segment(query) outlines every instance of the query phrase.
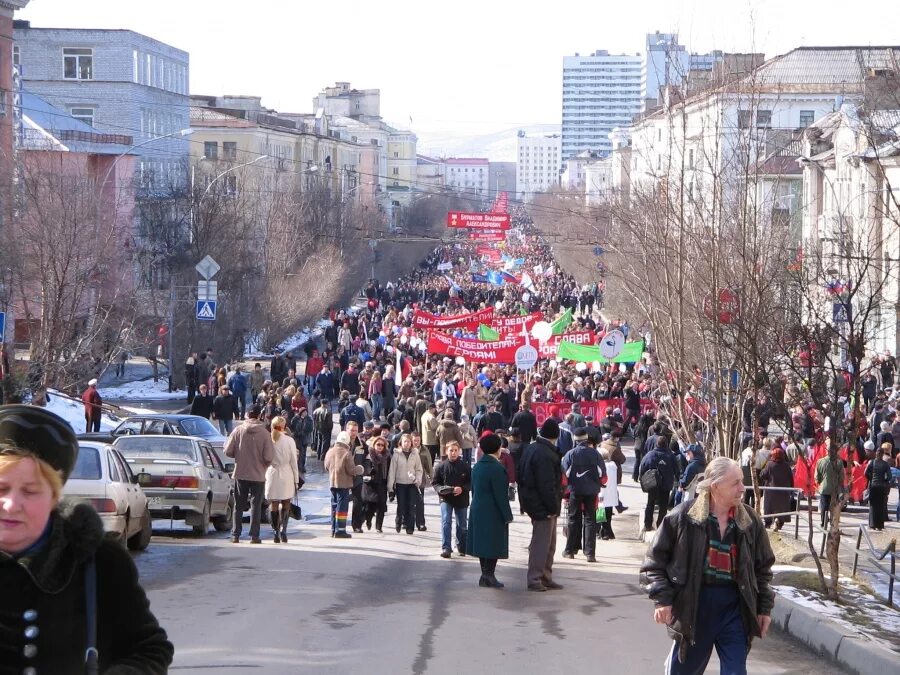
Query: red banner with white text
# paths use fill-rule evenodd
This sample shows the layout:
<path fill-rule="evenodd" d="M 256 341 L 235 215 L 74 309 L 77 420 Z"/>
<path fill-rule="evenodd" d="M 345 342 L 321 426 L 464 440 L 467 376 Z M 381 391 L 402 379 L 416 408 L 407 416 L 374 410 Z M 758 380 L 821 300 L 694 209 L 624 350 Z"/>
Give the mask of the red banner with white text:
<path fill-rule="evenodd" d="M 625 409 L 625 400 L 621 398 L 580 402 L 581 414 L 585 416 L 592 416 L 596 425 L 605 416 L 607 408 L 619 409 L 624 417 L 627 413 Z M 571 410 L 573 404 L 568 402 L 563 403 L 542 402 L 531 404 L 531 410 L 540 426 L 550 415 L 550 406 L 558 407 L 560 416 L 564 419 Z M 657 407 L 656 402 L 642 399 L 640 412 L 655 411 Z"/>
<path fill-rule="evenodd" d="M 468 361 L 480 363 L 492 363 L 503 364 L 514 363 L 516 350 L 525 344 L 525 338 L 520 336 L 511 337 L 498 341 L 484 341 L 466 338 L 456 338 L 442 333 L 428 332 L 427 349 L 430 354 L 438 354 L 453 357 L 461 356 Z"/>
<path fill-rule="evenodd" d="M 438 316 L 416 309 L 414 313 L 412 324 L 414 328 L 436 328 L 440 329 L 463 328 L 474 330 L 482 323 L 490 323 L 494 315 L 494 308 L 490 307 L 477 312 L 448 316 Z"/>

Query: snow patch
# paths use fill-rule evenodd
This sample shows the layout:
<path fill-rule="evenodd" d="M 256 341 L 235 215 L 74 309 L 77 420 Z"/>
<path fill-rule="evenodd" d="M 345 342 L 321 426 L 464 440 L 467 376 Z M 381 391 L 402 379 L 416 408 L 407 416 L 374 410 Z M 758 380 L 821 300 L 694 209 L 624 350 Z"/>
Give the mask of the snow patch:
<path fill-rule="evenodd" d="M 131 382 L 114 387 L 98 387 L 99 391 L 104 400 L 171 400 L 184 399 L 187 394 L 183 391 L 168 392 L 168 378 L 162 378 L 156 383 L 152 379 Z"/>

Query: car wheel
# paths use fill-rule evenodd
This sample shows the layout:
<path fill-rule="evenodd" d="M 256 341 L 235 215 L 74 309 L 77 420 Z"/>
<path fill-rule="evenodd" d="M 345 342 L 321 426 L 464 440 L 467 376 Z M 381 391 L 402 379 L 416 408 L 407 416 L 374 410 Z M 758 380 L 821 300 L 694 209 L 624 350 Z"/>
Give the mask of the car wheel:
<path fill-rule="evenodd" d="M 229 498 L 227 505 L 225 514 L 213 518 L 214 529 L 218 532 L 226 532 L 230 531 L 233 523 L 234 501 L 233 493 Z"/>
<path fill-rule="evenodd" d="M 149 546 L 152 535 L 152 519 L 149 511 L 146 510 L 141 522 L 141 530 L 128 540 L 128 548 L 135 551 L 144 551 Z"/>
<path fill-rule="evenodd" d="M 193 526 L 193 533 L 198 536 L 205 536 L 208 531 L 210 520 L 210 503 L 208 499 L 204 503 L 204 508 L 200 518 L 199 524 Z"/>

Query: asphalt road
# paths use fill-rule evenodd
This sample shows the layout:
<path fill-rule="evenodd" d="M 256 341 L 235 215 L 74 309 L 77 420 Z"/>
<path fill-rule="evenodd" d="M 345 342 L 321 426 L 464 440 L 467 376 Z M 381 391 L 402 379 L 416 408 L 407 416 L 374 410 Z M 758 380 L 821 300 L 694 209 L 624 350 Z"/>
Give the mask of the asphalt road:
<path fill-rule="evenodd" d="M 317 518 L 328 506 L 321 475 L 312 474 L 304 492 L 304 511 L 312 520 L 291 524 L 289 544 L 272 544 L 268 526 L 263 526 L 264 545 L 231 544 L 227 535 L 210 533 L 205 539 L 194 538 L 180 527 L 170 532 L 168 522 L 156 521 L 151 547 L 136 559 L 155 612 L 177 647 L 173 672 L 266 673 L 549 673 L 615 672 L 660 673 L 671 643 L 662 628 L 652 623 L 651 606 L 637 584 L 637 566 L 644 546 L 634 540 L 641 494 L 626 481 L 623 500 L 635 506 L 612 523 L 620 537 L 614 542 L 598 542 L 599 565 L 561 559 L 561 539 L 554 574 L 565 590 L 539 594 L 526 592 L 524 571 L 529 531 L 526 519 L 517 515 L 510 534 L 511 560 L 499 563 L 497 576 L 508 585 L 505 590 L 479 589 L 477 559 L 441 560 L 437 498 L 429 491 L 427 512 L 428 532 L 407 536 L 387 527 L 383 536 L 369 531 L 348 540 L 331 540 L 327 519 Z M 765 675 L 808 672 L 813 662 L 818 675 L 843 672 L 777 633 L 753 645 L 748 672 Z M 715 657 L 707 672 L 719 672 Z"/>

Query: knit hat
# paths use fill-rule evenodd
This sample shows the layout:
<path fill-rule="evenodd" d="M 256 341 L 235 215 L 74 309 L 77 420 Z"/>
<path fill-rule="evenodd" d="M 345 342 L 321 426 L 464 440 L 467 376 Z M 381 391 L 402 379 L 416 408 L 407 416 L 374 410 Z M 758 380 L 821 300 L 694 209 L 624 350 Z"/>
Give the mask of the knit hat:
<path fill-rule="evenodd" d="M 338 444 L 346 446 L 348 449 L 350 446 L 350 435 L 348 431 L 340 431 L 335 442 L 336 446 Z"/>
<path fill-rule="evenodd" d="M 489 433 L 483 434 L 479 442 L 479 446 L 484 454 L 494 454 L 502 447 L 502 441 L 499 436 L 491 432 Z"/>
<path fill-rule="evenodd" d="M 554 440 L 559 438 L 560 432 L 559 424 L 555 420 L 548 418 L 542 425 L 539 431 L 541 437 L 550 440 Z"/>
<path fill-rule="evenodd" d="M 874 451 L 875 449 L 875 445 L 873 441 L 869 440 L 864 443 L 864 450 L 867 451 Z"/>
<path fill-rule="evenodd" d="M 586 428 L 584 427 L 579 427 L 573 431 L 573 439 L 576 441 L 583 441 L 588 440 L 589 436 Z"/>

